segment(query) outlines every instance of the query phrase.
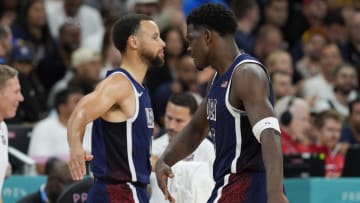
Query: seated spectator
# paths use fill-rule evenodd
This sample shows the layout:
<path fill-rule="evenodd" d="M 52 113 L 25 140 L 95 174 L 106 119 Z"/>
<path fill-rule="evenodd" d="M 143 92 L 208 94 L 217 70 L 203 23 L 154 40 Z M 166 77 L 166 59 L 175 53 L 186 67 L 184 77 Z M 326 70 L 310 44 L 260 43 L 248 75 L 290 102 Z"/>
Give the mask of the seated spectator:
<path fill-rule="evenodd" d="M 344 164 L 344 156 L 340 152 L 340 147 L 339 141 L 342 123 L 342 119 L 341 115 L 337 112 L 333 110 L 329 110 L 320 113 L 315 117 L 314 124 L 318 134 L 318 140 L 319 152 L 324 153 L 326 157 L 325 160 L 325 177 L 331 178 L 340 177 L 341 175 Z"/>
<path fill-rule="evenodd" d="M 301 98 L 295 97 L 285 97 L 280 99 L 275 106 L 275 111 L 280 122 L 281 128 L 281 140 L 282 150 L 283 154 L 297 154 L 305 152 L 310 152 L 314 151 L 313 141 L 311 140 L 309 132 L 311 128 L 310 119 L 310 113 L 309 106 L 305 100 Z"/>
<path fill-rule="evenodd" d="M 54 96 L 60 91 L 70 86 L 82 89 L 85 95 L 90 92 L 94 89 L 99 79 L 100 75 L 101 67 L 101 59 L 99 55 L 91 50 L 86 48 L 79 48 L 73 52 L 71 59 L 71 63 L 74 68 L 67 71 L 66 75 L 59 81 L 54 85 L 48 97 L 48 107 L 53 106 Z"/>
<path fill-rule="evenodd" d="M 352 145 L 356 144 L 360 144 L 360 98 L 356 98 L 356 99 L 350 102 L 349 105 L 349 116 L 347 125 L 344 126 L 341 131 L 340 143 L 342 143 L 342 153 L 346 153 L 347 149 Z"/>
<path fill-rule="evenodd" d="M 173 170 L 175 177 L 169 181 L 169 189 L 172 194 L 176 196 L 176 201 L 185 203 L 190 202 L 205 202 L 210 196 L 214 182 L 212 179 L 212 166 L 215 158 L 215 154 L 213 144 L 208 139 L 204 139 L 197 149 L 192 154 L 173 166 Z M 152 152 L 151 159 L 153 168 L 154 168 L 157 160 L 165 150 L 168 145 L 176 136 L 190 121 L 197 108 L 197 104 L 193 96 L 189 93 L 177 93 L 179 94 L 174 94 L 170 97 L 166 107 L 165 120 L 165 125 L 166 133 L 160 137 L 153 140 L 152 147 Z M 154 174 L 150 179 L 152 190 L 150 202 L 157 203 L 167 202 L 156 183 Z"/>
<path fill-rule="evenodd" d="M 166 133 L 159 137 L 153 140 L 152 147 L 152 159 L 157 160 L 165 150 L 168 145 L 175 137 L 190 121 L 198 106 L 196 101 L 194 97 L 189 93 L 177 93 L 179 94 L 174 94 L 170 97 L 166 106 L 165 119 L 165 125 Z M 215 154 L 213 144 L 208 139 L 204 139 L 204 140 L 195 151 L 195 152 L 184 160 L 191 161 L 200 161 L 208 163 L 210 171 L 212 171 L 212 165 L 215 158 Z M 155 166 L 155 162 L 151 165 Z"/>
<path fill-rule="evenodd" d="M 28 155 L 36 161 L 37 165 L 37 171 L 40 175 L 44 173 L 44 165 L 49 157 L 56 157 L 68 162 L 69 156 L 69 147 L 67 141 L 67 122 L 73 110 L 77 103 L 84 95 L 82 91 L 78 89 L 66 89 L 61 91 L 56 95 L 55 104 L 54 106 L 56 109 L 57 114 L 55 115 L 51 114 L 46 118 L 35 125 L 30 140 L 28 152 Z M 91 126 L 88 126 L 85 135 L 86 139 L 90 138 Z M 88 151 L 90 147 L 86 147 Z"/>
<path fill-rule="evenodd" d="M 28 195 L 17 202 L 19 203 L 56 203 L 57 199 L 63 190 L 69 185 L 73 182 L 71 176 L 67 163 L 63 161 L 56 158 L 50 158 L 46 164 L 45 173 L 48 177 L 46 183 L 47 184 L 42 185 L 39 191 Z"/>

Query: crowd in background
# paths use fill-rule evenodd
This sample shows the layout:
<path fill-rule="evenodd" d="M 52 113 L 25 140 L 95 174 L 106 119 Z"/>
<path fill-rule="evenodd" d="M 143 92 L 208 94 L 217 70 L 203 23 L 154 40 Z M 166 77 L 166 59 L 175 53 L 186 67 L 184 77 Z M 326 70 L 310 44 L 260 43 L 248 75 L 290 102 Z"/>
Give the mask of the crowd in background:
<path fill-rule="evenodd" d="M 165 64 L 161 67 L 150 67 L 144 84 L 149 88 L 157 126 L 153 137 L 158 137 L 164 133 L 164 115 L 169 97 L 175 93 L 190 92 L 199 103 L 205 95 L 207 85 L 213 74 L 211 67 L 199 72 L 187 51 L 186 30 L 186 17 L 191 9 L 205 2 L 213 2 L 225 4 L 234 11 L 237 21 L 236 43 L 240 49 L 255 56 L 266 66 L 273 85 L 275 100 L 275 112 L 281 123 L 281 131 L 282 149 L 284 154 L 308 153 L 324 153 L 326 157 L 326 177 L 340 177 L 343 168 L 346 151 L 352 144 L 360 144 L 360 101 L 359 97 L 360 59 L 360 2 L 351 0 L 207 0 L 32 0 L 0 0 L 0 63 L 11 65 L 19 71 L 19 78 L 24 98 L 14 119 L 5 121 L 9 124 L 33 126 L 28 153 L 38 164 L 38 173 L 42 175 L 47 160 L 51 157 L 58 157 L 67 160 L 69 155 L 66 140 L 66 129 L 67 121 L 74 107 L 83 95 L 89 93 L 104 76 L 106 71 L 120 66 L 121 56 L 112 43 L 111 27 L 118 17 L 130 12 L 144 13 L 153 17 L 160 27 L 161 37 L 166 42 L 165 55 Z"/>

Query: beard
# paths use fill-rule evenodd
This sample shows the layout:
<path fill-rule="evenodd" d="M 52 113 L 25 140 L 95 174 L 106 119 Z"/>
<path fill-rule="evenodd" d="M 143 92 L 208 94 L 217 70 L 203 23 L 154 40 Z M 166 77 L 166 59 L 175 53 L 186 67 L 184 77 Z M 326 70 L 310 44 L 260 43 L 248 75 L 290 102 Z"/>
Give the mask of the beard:
<path fill-rule="evenodd" d="M 339 92 L 343 95 L 349 95 L 354 88 L 347 86 L 335 86 L 334 89 L 335 87 L 335 91 Z"/>
<path fill-rule="evenodd" d="M 160 55 L 161 51 L 159 51 L 154 57 L 154 54 L 150 53 L 151 52 L 145 49 L 144 48 L 141 54 L 141 58 L 148 62 L 149 62 L 150 67 L 151 66 L 161 66 L 163 65 L 165 60 L 164 61 L 164 57 L 160 57 Z"/>

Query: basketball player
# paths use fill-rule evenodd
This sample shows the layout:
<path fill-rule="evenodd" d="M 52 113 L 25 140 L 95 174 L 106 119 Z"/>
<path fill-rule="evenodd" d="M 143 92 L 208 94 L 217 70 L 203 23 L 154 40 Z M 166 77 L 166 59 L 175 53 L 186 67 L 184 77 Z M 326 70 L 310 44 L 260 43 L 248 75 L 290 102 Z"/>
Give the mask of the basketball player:
<path fill-rule="evenodd" d="M 236 25 L 234 14 L 223 6 L 216 4 L 206 4 L 192 11 L 187 20 L 187 37 L 190 45 L 189 50 L 198 68 L 203 69 L 209 65 L 218 72 L 214 75 L 207 97 L 201 105 L 188 125 L 169 145 L 156 164 L 157 180 L 167 199 L 174 201 L 167 189 L 166 180 L 174 176 L 170 167 L 193 151 L 206 136 L 208 131 L 215 142 L 216 154 L 214 165 L 214 173 L 215 187 L 208 202 L 241 203 L 287 203 L 288 201 L 283 192 L 283 177 L 282 156 L 280 144 L 280 132 L 278 120 L 275 118 L 272 103 L 273 97 L 269 77 L 264 66 L 256 59 L 238 50 L 234 40 Z"/>
<path fill-rule="evenodd" d="M 150 17 L 138 14 L 131 14 L 121 18 L 113 27 L 113 42 L 122 55 L 121 68 L 109 71 L 106 78 L 98 84 L 95 90 L 80 101 L 71 116 L 68 123 L 68 140 L 70 148 L 70 156 L 69 167 L 74 180 L 81 180 L 86 173 L 85 162 L 91 160 L 91 168 L 96 181 L 89 192 L 87 202 L 101 203 L 106 202 L 149 202 L 149 196 L 146 190 L 151 170 L 150 159 L 150 144 L 152 133 L 154 127 L 153 114 L 148 93 L 142 85 L 143 79 L 149 66 L 162 64 L 165 60 L 163 51 L 165 44 L 160 37 L 159 28 Z M 86 124 L 93 121 L 92 148 L 92 155 L 85 152 L 81 144 Z"/>

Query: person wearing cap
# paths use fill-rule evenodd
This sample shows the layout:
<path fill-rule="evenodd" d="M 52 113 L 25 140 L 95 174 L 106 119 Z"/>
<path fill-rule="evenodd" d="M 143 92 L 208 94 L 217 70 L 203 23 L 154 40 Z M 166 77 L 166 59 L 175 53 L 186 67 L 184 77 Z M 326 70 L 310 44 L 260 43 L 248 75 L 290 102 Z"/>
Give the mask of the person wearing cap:
<path fill-rule="evenodd" d="M 21 92 L 24 97 L 24 102 L 20 103 L 15 117 L 6 121 L 9 123 L 34 123 L 45 117 L 46 111 L 45 104 L 46 100 L 46 96 L 43 87 L 39 83 L 33 73 L 33 67 L 32 63 L 34 55 L 33 49 L 19 41 L 14 47 L 10 55 L 12 60 L 11 61 L 12 66 L 19 72 L 18 76 L 21 87 Z"/>
<path fill-rule="evenodd" d="M 96 83 L 98 82 L 101 69 L 101 60 L 100 55 L 93 51 L 89 49 L 85 48 L 79 48 L 72 53 L 71 62 L 73 69 L 68 70 L 63 79 L 57 82 L 52 89 L 49 94 L 48 99 L 48 105 L 50 108 L 53 104 L 56 93 L 65 88 L 71 85 L 76 86 L 82 89 L 85 93 L 89 93 L 94 88 Z"/>

